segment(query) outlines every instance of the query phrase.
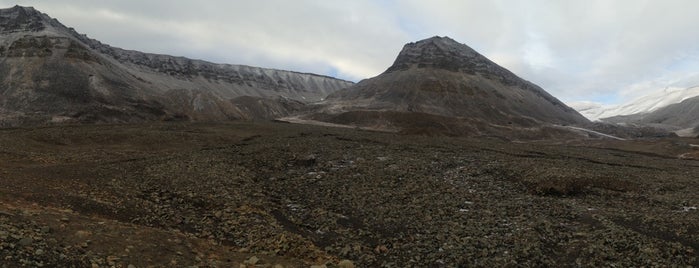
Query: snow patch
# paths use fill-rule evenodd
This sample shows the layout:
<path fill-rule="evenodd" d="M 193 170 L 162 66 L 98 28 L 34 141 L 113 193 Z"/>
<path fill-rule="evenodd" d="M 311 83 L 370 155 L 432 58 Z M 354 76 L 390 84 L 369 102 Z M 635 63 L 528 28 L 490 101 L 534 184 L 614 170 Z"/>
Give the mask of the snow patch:
<path fill-rule="evenodd" d="M 697 210 L 697 207 L 695 206 L 683 206 L 682 208 L 682 212 L 688 212 Z"/>

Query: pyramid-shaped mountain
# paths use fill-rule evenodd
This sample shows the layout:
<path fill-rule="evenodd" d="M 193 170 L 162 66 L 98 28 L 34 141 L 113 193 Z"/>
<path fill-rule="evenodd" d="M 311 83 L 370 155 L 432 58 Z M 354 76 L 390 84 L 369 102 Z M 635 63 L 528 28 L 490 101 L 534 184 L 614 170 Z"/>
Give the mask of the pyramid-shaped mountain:
<path fill-rule="evenodd" d="M 469 131 L 484 131 L 491 126 L 508 126 L 529 127 L 550 124 L 566 125 L 588 123 L 587 119 L 536 85 L 520 78 L 506 69 L 496 64 L 469 47 L 446 37 L 433 37 L 418 42 L 406 44 L 393 64 L 383 73 L 376 77 L 364 80 L 353 86 L 330 94 L 320 109 L 304 118 L 335 123 L 377 128 L 392 128 L 396 129 L 435 125 L 442 128 L 451 128 L 450 132 Z"/>
<path fill-rule="evenodd" d="M 295 111 L 298 102 L 318 101 L 334 91 L 352 85 L 350 82 L 324 76 L 238 65 L 218 64 L 198 60 L 126 50 L 109 46 L 79 33 L 31 7 L 16 6 L 8 9 L 0 9 L 0 126 L 34 125 L 61 122 L 134 122 L 150 120 L 217 120 L 277 117 Z"/>

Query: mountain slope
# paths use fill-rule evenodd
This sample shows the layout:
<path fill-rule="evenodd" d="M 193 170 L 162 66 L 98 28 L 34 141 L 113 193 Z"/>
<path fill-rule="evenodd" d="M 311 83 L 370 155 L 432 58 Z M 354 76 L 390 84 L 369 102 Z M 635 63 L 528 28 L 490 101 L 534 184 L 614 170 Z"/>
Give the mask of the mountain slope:
<path fill-rule="evenodd" d="M 643 96 L 621 105 L 607 106 L 590 102 L 585 102 L 571 103 L 570 105 L 587 118 L 591 120 L 603 120 L 610 117 L 643 114 L 649 113 L 670 105 L 678 103 L 693 97 L 699 96 L 699 87 L 692 87 L 688 88 L 668 88 Z"/>
<path fill-rule="evenodd" d="M 684 101 L 664 107 L 650 113 L 639 115 L 635 118 L 626 118 L 626 120 L 632 123 L 643 124 L 647 124 L 667 126 L 667 128 L 676 128 L 680 129 L 677 133 L 682 136 L 699 136 L 699 96 L 684 100 Z M 609 120 L 623 120 L 619 118 L 612 118 Z"/>
<path fill-rule="evenodd" d="M 699 125 L 699 97 L 694 97 L 675 104 L 669 105 L 650 113 L 643 117 L 642 122 L 665 124 L 689 128 L 694 127 Z"/>
<path fill-rule="evenodd" d="M 665 89 L 639 98 L 626 104 L 617 106 L 606 107 L 592 103 L 576 103 L 571 105 L 576 109 L 589 118 L 605 123 L 617 124 L 623 126 L 649 128 L 673 132 L 681 136 L 697 136 L 699 133 L 696 129 L 699 125 L 699 87 L 691 87 L 686 89 L 672 88 Z"/>
<path fill-rule="evenodd" d="M 545 124 L 579 124 L 589 122 L 585 118 L 534 84 L 524 80 L 489 60 L 472 49 L 447 37 L 435 37 L 405 45 L 392 66 L 379 76 L 362 81 L 352 87 L 332 93 L 318 110 L 307 118 L 334 123 L 369 126 L 377 128 L 389 128 L 404 129 L 416 121 L 407 118 L 421 118 L 426 120 L 419 125 L 434 125 L 438 128 L 445 128 L 454 133 L 488 131 L 487 129 L 500 126 L 533 127 Z"/>
<path fill-rule="evenodd" d="M 124 50 L 106 45 L 82 35 L 44 14 L 30 7 L 17 6 L 7 9 L 0 9 L 0 126 L 8 126 L 66 121 L 73 122 L 125 122 L 151 120 L 218 120 L 266 116 L 257 114 L 252 116 L 239 109 L 231 100 L 244 95 L 275 100 L 280 97 L 304 102 L 320 100 L 330 93 L 353 84 L 350 82 L 318 75 L 236 65 L 216 64 L 198 60 Z"/>

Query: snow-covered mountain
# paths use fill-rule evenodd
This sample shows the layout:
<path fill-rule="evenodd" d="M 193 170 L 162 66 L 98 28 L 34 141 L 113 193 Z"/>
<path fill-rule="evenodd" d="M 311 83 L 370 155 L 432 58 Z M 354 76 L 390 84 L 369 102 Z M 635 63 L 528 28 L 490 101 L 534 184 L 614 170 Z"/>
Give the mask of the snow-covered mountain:
<path fill-rule="evenodd" d="M 693 97 L 699 96 L 699 86 L 687 88 L 666 88 L 638 98 L 625 104 L 617 105 L 605 105 L 593 102 L 577 102 L 569 103 L 570 106 L 589 119 L 594 121 L 617 116 L 629 115 L 646 114 L 667 106 L 678 103 Z"/>

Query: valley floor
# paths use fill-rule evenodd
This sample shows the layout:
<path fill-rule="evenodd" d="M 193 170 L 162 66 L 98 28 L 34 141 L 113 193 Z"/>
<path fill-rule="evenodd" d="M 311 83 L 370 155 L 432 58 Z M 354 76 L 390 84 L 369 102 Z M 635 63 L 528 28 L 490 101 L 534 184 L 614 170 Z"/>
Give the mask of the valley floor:
<path fill-rule="evenodd" d="M 412 136 L 347 129 L 277 123 L 160 123 L 156 124 L 71 126 L 0 130 L 0 267 L 91 267 L 205 266 L 224 267 L 302 267 L 324 264 L 331 268 L 346 259 L 361 267 L 554 266 L 699 266 L 699 167 L 698 140 L 682 139 L 643 141 L 598 141 L 513 143 L 491 138 L 457 138 Z"/>

